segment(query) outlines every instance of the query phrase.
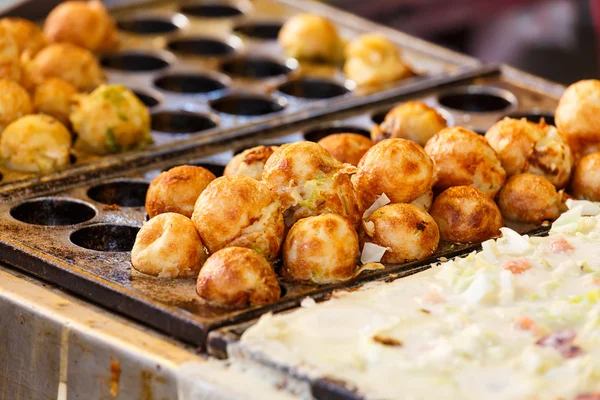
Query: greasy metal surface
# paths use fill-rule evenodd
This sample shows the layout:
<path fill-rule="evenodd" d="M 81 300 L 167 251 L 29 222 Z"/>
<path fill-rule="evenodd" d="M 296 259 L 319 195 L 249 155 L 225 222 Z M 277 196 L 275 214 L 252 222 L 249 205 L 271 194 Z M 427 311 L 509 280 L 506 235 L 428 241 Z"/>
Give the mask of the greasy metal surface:
<path fill-rule="evenodd" d="M 404 59 L 422 76 L 369 90 L 375 92 L 393 90 L 430 77 L 455 73 L 462 69 L 475 67 L 480 64 L 475 60 L 318 3 L 310 1 L 268 0 L 209 1 L 180 2 L 152 1 L 133 7 L 113 8 L 112 13 L 121 24 L 146 18 L 172 23 L 176 29 L 167 33 L 141 34 L 121 30 L 122 45 L 118 52 L 102 55 L 108 82 L 124 84 L 139 93 L 153 98 L 156 104 L 150 108 L 154 122 L 153 137 L 156 143 L 146 151 L 100 157 L 75 151 L 74 163 L 66 170 L 41 176 L 13 171 L 0 166 L 0 192 L 26 191 L 36 187 L 45 187 L 49 181 L 64 182 L 69 178 L 76 180 L 85 172 L 93 173 L 109 165 L 114 165 L 136 156 L 142 157 L 166 150 L 184 142 L 210 143 L 221 140 L 222 134 L 303 112 L 325 108 L 366 96 L 367 92 L 356 90 L 352 82 L 346 80 L 339 68 L 332 67 L 300 65 L 294 60 L 285 58 L 275 40 L 253 38 L 238 32 L 237 27 L 266 22 L 280 24 L 292 15 L 305 11 L 316 12 L 327 16 L 339 26 L 341 34 L 349 40 L 365 32 L 381 32 L 393 40 L 403 49 Z M 303 76 L 318 78 L 347 90 L 347 94 L 326 99 L 307 99 L 291 96 L 278 90 L 278 86 Z M 162 78 L 178 74 L 198 75 L 217 82 L 200 82 L 200 86 L 220 84 L 222 89 L 204 93 L 178 93 L 160 87 Z M 227 64 L 244 59 L 269 61 L 288 71 L 273 77 L 239 77 L 240 67 L 226 68 Z M 264 100 L 266 104 L 257 111 L 255 100 L 251 112 L 276 111 L 262 115 L 233 115 L 220 111 L 219 101 L 241 95 Z M 181 6 L 198 4 L 230 6 L 240 10 L 241 14 L 222 18 L 200 18 L 189 13 Z M 188 39 L 202 39 L 204 44 L 194 48 L 205 55 L 191 55 L 169 45 Z M 164 113 L 182 113 L 204 120 L 182 126 L 182 116 L 173 121 Z M 178 133 L 164 133 L 164 122 L 171 126 Z M 228 102 L 229 107 L 238 107 L 240 102 Z M 258 68 L 251 65 L 245 72 L 253 72 Z M 188 81 L 186 89 L 194 85 Z M 128 59 L 118 58 L 127 54 Z"/>
<path fill-rule="evenodd" d="M 235 150 L 260 143 L 276 143 L 303 140 L 303 132 L 332 125 L 356 127 L 367 130 L 373 125 L 372 115 L 395 104 L 396 98 L 392 103 L 383 101 L 375 105 L 354 111 L 342 110 L 341 114 L 351 114 L 340 120 L 337 115 L 321 118 L 316 121 L 300 121 L 303 131 L 290 133 L 297 125 L 285 126 L 260 136 L 251 136 L 244 141 L 228 143 L 230 150 L 213 155 L 209 158 L 197 159 L 191 157 L 162 160 L 157 166 L 121 175 L 116 179 L 103 180 L 56 192 L 46 197 L 32 201 L 13 200 L 0 205 L 0 260 L 28 271 L 101 304 L 130 316 L 190 343 L 203 346 L 208 332 L 219 327 L 255 318 L 268 311 L 280 311 L 296 306 L 306 295 L 321 298 L 336 289 L 349 287 L 369 281 L 405 275 L 420 269 L 441 257 L 450 257 L 475 249 L 477 244 L 456 246 L 443 242 L 434 256 L 421 262 L 387 266 L 386 270 L 365 272 L 350 283 L 320 287 L 283 282 L 284 294 L 281 300 L 275 305 L 237 310 L 223 310 L 204 305 L 195 293 L 195 279 L 172 280 L 149 277 L 131 269 L 128 251 L 131 247 L 136 230 L 143 222 L 145 215 L 142 205 L 144 201 L 143 182 L 147 182 L 165 168 L 184 163 L 226 165 Z M 496 73 L 457 83 L 433 92 L 421 95 L 420 99 L 440 108 L 451 123 L 486 129 L 503 115 L 534 110 L 551 112 L 556 104 L 556 96 L 532 91 L 523 85 L 508 80 L 505 75 Z M 487 113 L 467 113 L 441 107 L 439 93 L 464 93 L 466 86 L 470 91 L 499 93 L 512 102 L 503 110 Z M 121 197 L 129 204 L 137 207 L 112 207 L 96 201 L 98 193 L 114 197 Z M 52 209 L 44 208 L 44 204 L 59 204 L 56 200 L 65 200 L 66 206 Z M 527 232 L 536 227 L 509 224 L 520 232 Z M 105 190 L 89 189 L 112 182 L 114 187 Z M 73 225 L 55 226 L 35 225 L 43 222 L 52 224 L 69 223 Z M 205 152 L 217 152 L 219 147 L 210 147 Z M 105 248 L 124 251 L 96 251 Z M 117 228 L 106 228 L 115 224 Z"/>

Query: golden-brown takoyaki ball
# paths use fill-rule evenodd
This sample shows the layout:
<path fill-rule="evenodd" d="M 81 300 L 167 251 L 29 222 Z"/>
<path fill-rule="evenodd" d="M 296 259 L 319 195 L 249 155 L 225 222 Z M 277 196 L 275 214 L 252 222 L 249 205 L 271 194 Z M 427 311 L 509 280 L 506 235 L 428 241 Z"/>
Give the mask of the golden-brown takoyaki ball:
<path fill-rule="evenodd" d="M 278 147 L 276 146 L 261 146 L 263 145 L 247 149 L 233 157 L 231 161 L 227 165 L 224 171 L 224 176 L 235 175 L 244 175 L 253 178 L 257 180 L 261 180 L 263 170 L 265 164 L 268 159 Z"/>
<path fill-rule="evenodd" d="M 381 261 L 387 263 L 401 263 L 425 259 L 435 252 L 438 246 L 440 237 L 438 227 L 433 218 L 421 208 L 411 204 L 398 204 L 387 205 L 378 209 L 363 222 L 363 242 L 371 242 L 383 247 L 388 248 Z"/>
<path fill-rule="evenodd" d="M 147 192 L 145 207 L 150 218 L 163 213 L 178 213 L 190 218 L 193 213 L 196 200 L 212 180 L 217 179 L 213 173 L 202 167 L 187 165 L 175 167 L 158 175 L 151 183 Z"/>
<path fill-rule="evenodd" d="M 435 163 L 437 179 L 435 186 L 438 190 L 442 191 L 450 187 L 467 185 L 478 188 L 493 198 L 505 182 L 506 174 L 494 150 L 490 147 L 485 138 L 470 130 L 460 127 L 450 127 L 442 130 L 429 140 L 425 146 L 425 150 Z"/>
<path fill-rule="evenodd" d="M 28 20 L 20 18 L 2 18 L 0 21 L 0 26 L 6 30 L 15 40 L 20 56 L 27 60 L 34 56 L 43 48 L 47 45 L 47 41 L 40 28 L 34 23 Z"/>
<path fill-rule="evenodd" d="M 18 82 L 20 82 L 22 74 L 22 70 L 19 51 L 19 48 L 15 39 L 12 34 L 10 34 L 8 29 L 0 25 L 0 79 L 9 79 Z"/>
<path fill-rule="evenodd" d="M 347 133 L 329 135 L 320 140 L 318 144 L 325 148 L 334 158 L 343 163 L 347 163 L 356 166 L 362 157 L 373 144 L 370 139 L 359 134 Z"/>
<path fill-rule="evenodd" d="M 430 190 L 434 181 L 434 166 L 432 161 L 421 146 L 411 141 L 404 139 L 387 139 L 380 142 L 368 150 L 358 165 L 357 172 L 353 179 L 360 202 L 363 209 L 369 208 L 379 196 L 385 193 L 392 203 L 408 203 L 413 201 Z"/>
<path fill-rule="evenodd" d="M 136 237 L 135 243 L 131 252 L 131 261 L 134 268 L 142 273 L 163 278 L 185 278 L 197 276 L 200 269 L 208 257 L 206 250 L 193 222 L 189 218 L 177 213 L 163 213 L 145 222 Z"/>
<path fill-rule="evenodd" d="M 360 218 L 360 212 L 352 183 L 349 174 L 354 171 L 354 167 L 339 162 L 326 150 L 315 142 L 298 142 L 280 146 L 267 161 L 263 170 L 262 181 L 277 194 L 282 204 L 286 219 L 286 225 L 290 226 L 301 218 L 327 213 L 338 214 L 345 217 L 354 225 L 358 225 Z"/>
<path fill-rule="evenodd" d="M 554 127 L 543 122 L 535 123 L 528 121 L 524 118 L 519 120 L 506 117 L 492 126 L 486 133 L 485 137 L 489 144 L 496 152 L 508 176 L 520 173 L 528 172 L 543 176 L 557 187 L 562 189 L 567 183 L 571 174 L 573 159 L 571 150 L 565 139 Z"/>
<path fill-rule="evenodd" d="M 280 31 L 278 37 L 279 44 L 287 56 L 303 61 L 309 61 L 335 63 L 342 62 L 344 54 L 344 42 L 338 33 L 335 25 L 327 19 L 321 16 L 313 14 L 304 13 L 293 16 L 285 22 Z"/>
<path fill-rule="evenodd" d="M 283 276 L 298 281 L 319 284 L 328 284 L 347 280 L 353 277 L 357 269 L 359 254 L 360 253 L 358 235 L 350 222 L 341 216 L 334 214 L 323 214 L 302 219 L 292 226 L 285 240 L 283 250 Z"/>
<path fill-rule="evenodd" d="M 401 138 L 411 140 L 422 146 L 424 146 L 428 140 L 441 130 L 447 126 L 446 120 L 433 108 L 421 102 L 410 101 L 395 107 L 387 113 L 383 122 L 379 125 L 374 126 L 371 132 L 371 138 L 375 144 L 382 140 L 390 138 Z"/>
<path fill-rule="evenodd" d="M 281 290 L 277 277 L 273 269 L 266 259 L 258 253 L 250 249 L 242 247 L 229 247 L 220 250 L 210 256 L 200 271 L 197 282 L 197 292 L 199 296 L 214 305 L 230 308 L 237 308 L 252 305 L 267 304 L 275 302 L 280 298 Z"/>
<path fill-rule="evenodd" d="M 77 93 L 77 89 L 67 82 L 58 78 L 49 78 L 36 87 L 33 97 L 33 103 L 36 110 L 41 113 L 49 115 L 55 118 L 65 125 L 70 125 L 69 117 Z"/>
<path fill-rule="evenodd" d="M 455 186 L 446 190 L 436 198 L 430 210 L 431 215 L 438 225 L 441 237 L 445 240 L 458 243 L 465 243 L 482 242 L 498 235 L 503 224 L 502 215 L 497 205 L 488 195 L 476 188 L 469 186 Z"/>
<path fill-rule="evenodd" d="M 591 143 L 600 144 L 600 80 L 582 80 L 571 85 L 566 89 L 561 98 L 555 113 L 555 119 L 557 128 L 566 138 L 578 158 L 588 153 L 586 147 Z"/>
<path fill-rule="evenodd" d="M 362 86 L 380 85 L 413 76 L 413 71 L 401 60 L 401 50 L 392 42 L 382 35 L 370 33 L 362 35 L 348 44 L 346 48 L 346 60 L 344 66 L 344 72 L 348 78 L 354 81 L 357 85 Z"/>
<path fill-rule="evenodd" d="M 65 167 L 70 163 L 71 134 L 59 121 L 49 116 L 41 114 L 27 115 L 18 119 L 7 126 L 0 136 L 0 154 L 5 166 L 11 169 L 27 172 L 51 172 Z"/>
<path fill-rule="evenodd" d="M 95 90 L 91 94 L 80 97 L 70 116 L 70 120 L 74 129 L 78 136 L 76 145 L 82 150 L 98 154 L 114 153 L 144 147 L 153 142 L 150 133 L 150 116 L 147 108 L 132 91 L 121 85 L 113 84 L 109 85 L 102 85 Z"/>
<path fill-rule="evenodd" d="M 115 49 L 118 45 L 119 39 L 115 23 L 106 10 L 101 1 L 96 0 L 90 1 L 68 1 L 64 2 L 51 11 L 47 17 L 44 24 L 44 33 L 50 43 L 56 43 L 61 42 L 70 43 L 85 48 L 93 52 L 104 51 Z"/>
<path fill-rule="evenodd" d="M 46 79 L 52 77 L 60 78 L 68 82 L 80 91 L 91 91 L 104 82 L 104 74 L 97 59 L 89 50 L 67 43 L 56 43 L 43 48 L 32 60 L 24 64 L 24 79 L 27 83 L 26 87 L 31 90 Z"/>
<path fill-rule="evenodd" d="M 201 194 L 196 201 L 192 218 L 205 244 L 212 254 L 225 247 L 244 247 L 253 249 L 269 260 L 277 258 L 284 236 L 284 220 L 277 197 L 265 184 L 252 178 L 241 175 L 219 177 L 211 182 Z"/>
<path fill-rule="evenodd" d="M 556 219 L 560 214 L 560 210 L 561 196 L 557 192 L 555 187 L 546 178 L 533 174 L 526 173 L 515 175 L 509 178 L 499 194 L 498 200 L 498 204 L 503 216 L 508 219 L 528 223 L 534 223 L 538 224 L 546 220 L 550 221 Z"/>
<path fill-rule="evenodd" d="M 31 99 L 27 91 L 14 81 L 6 79 L 0 79 L 0 131 L 2 131 L 7 125 L 21 117 L 28 114 L 32 114 L 33 110 Z"/>
<path fill-rule="evenodd" d="M 576 198 L 589 200 L 592 201 L 600 201 L 600 152 L 596 152 L 585 156 L 580 160 L 575 169 L 571 185 L 572 193 Z"/>

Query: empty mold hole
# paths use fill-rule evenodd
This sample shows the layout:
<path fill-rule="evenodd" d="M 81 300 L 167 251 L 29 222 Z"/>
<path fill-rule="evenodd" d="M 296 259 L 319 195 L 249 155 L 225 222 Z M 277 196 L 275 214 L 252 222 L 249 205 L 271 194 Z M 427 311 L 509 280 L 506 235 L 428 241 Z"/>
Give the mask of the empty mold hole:
<path fill-rule="evenodd" d="M 350 92 L 349 89 L 344 86 L 325 80 L 313 78 L 302 78 L 286 82 L 279 86 L 278 90 L 287 95 L 299 98 L 310 99 L 327 99 L 345 95 Z"/>
<path fill-rule="evenodd" d="M 131 250 L 135 242 L 136 236 L 139 230 L 138 227 L 123 225 L 101 224 L 84 227 L 74 232 L 70 236 L 71 242 L 78 246 L 91 250 L 107 252 L 126 252 Z"/>
<path fill-rule="evenodd" d="M 282 24 L 277 22 L 261 22 L 257 23 L 247 23 L 238 25 L 232 30 L 237 34 L 248 37 L 253 39 L 268 40 L 276 40 L 280 31 L 282 27 Z"/>
<path fill-rule="evenodd" d="M 192 4 L 188 5 L 182 6 L 180 10 L 182 13 L 197 17 L 206 18 L 229 18 L 238 16 L 243 14 L 243 11 L 238 8 L 231 5 L 215 4 Z"/>
<path fill-rule="evenodd" d="M 157 87 L 166 91 L 188 94 L 199 94 L 208 93 L 224 89 L 226 85 L 215 79 L 204 75 L 182 74 L 170 74 L 156 79 L 154 83 Z"/>
<path fill-rule="evenodd" d="M 253 79 L 262 79 L 286 75 L 292 70 L 285 65 L 266 58 L 252 57 L 247 58 L 238 58 L 226 61 L 221 66 L 221 71 L 226 73 L 232 76 Z"/>
<path fill-rule="evenodd" d="M 48 226 L 59 226 L 72 225 L 84 222 L 90 220 L 95 217 L 96 211 L 90 206 L 84 203 L 66 199 L 48 198 L 27 201 L 16 206 L 10 210 L 10 215 L 17 220 L 30 224 Z"/>
<path fill-rule="evenodd" d="M 177 134 L 194 133 L 210 129 L 216 127 L 217 125 L 213 120 L 206 116 L 184 111 L 162 111 L 151 115 L 151 125 L 153 130 L 164 133 Z"/>
<path fill-rule="evenodd" d="M 112 54 L 108 54 L 102 57 L 101 62 L 102 66 L 116 70 L 136 72 L 153 71 L 162 69 L 168 67 L 169 63 L 161 58 L 150 55 L 135 53 L 116 53 Z"/>
<path fill-rule="evenodd" d="M 154 97 L 153 96 L 143 92 L 136 90 L 133 91 L 137 98 L 147 107 L 153 107 L 159 104 L 159 100 Z"/>
<path fill-rule="evenodd" d="M 267 98 L 248 95 L 231 95 L 214 100 L 210 104 L 213 109 L 219 112 L 232 115 L 247 116 L 259 116 L 277 112 L 285 109 L 282 105 L 275 101 Z"/>
<path fill-rule="evenodd" d="M 438 102 L 443 106 L 452 109 L 468 112 L 495 112 L 504 110 L 510 107 L 513 103 L 503 91 L 492 89 L 494 88 L 477 87 L 473 88 L 460 88 L 454 91 L 450 91 L 439 95 Z"/>
<path fill-rule="evenodd" d="M 142 207 L 145 203 L 146 193 L 150 184 L 144 182 L 124 180 L 122 181 L 117 181 L 96 185 L 89 189 L 87 193 L 88 197 L 103 204 L 112 205 L 117 205 L 121 207 Z"/>
<path fill-rule="evenodd" d="M 235 49 L 230 45 L 224 42 L 215 39 L 199 38 L 190 38 L 186 39 L 182 39 L 171 41 L 167 46 L 170 50 L 183 55 L 207 57 L 225 56 L 234 53 Z"/>
<path fill-rule="evenodd" d="M 164 34 L 174 32 L 180 28 L 174 23 L 171 20 L 157 17 L 146 17 L 148 18 L 143 18 L 124 20 L 118 21 L 117 24 L 118 28 L 124 31 L 144 35 Z"/>

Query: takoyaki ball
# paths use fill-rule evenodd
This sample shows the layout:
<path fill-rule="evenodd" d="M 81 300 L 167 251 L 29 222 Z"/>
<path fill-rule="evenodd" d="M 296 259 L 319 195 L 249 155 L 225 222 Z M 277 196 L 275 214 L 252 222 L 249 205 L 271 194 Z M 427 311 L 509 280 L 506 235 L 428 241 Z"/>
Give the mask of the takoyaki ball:
<path fill-rule="evenodd" d="M 212 180 L 217 179 L 213 173 L 202 167 L 187 165 L 175 167 L 158 175 L 151 183 L 147 192 L 145 207 L 150 218 L 163 213 L 179 213 L 191 219 L 193 213 L 196 200 Z"/>
<path fill-rule="evenodd" d="M 0 21 L 0 27 L 4 28 L 14 39 L 16 43 L 20 57 L 26 60 L 30 59 L 38 53 L 43 48 L 47 45 L 47 41 L 41 29 L 34 23 L 28 20 L 20 18 L 2 18 Z"/>
<path fill-rule="evenodd" d="M 387 113 L 383 122 L 379 125 L 374 126 L 371 132 L 371 138 L 375 144 L 382 140 L 390 138 L 401 138 L 411 140 L 422 146 L 424 146 L 428 140 L 441 130 L 447 126 L 446 120 L 434 109 L 421 102 L 411 101 L 395 107 Z"/>
<path fill-rule="evenodd" d="M 318 144 L 325 148 L 334 158 L 343 163 L 347 163 L 356 166 L 362 157 L 373 144 L 369 138 L 358 134 L 347 133 L 329 135 L 320 140 Z"/>
<path fill-rule="evenodd" d="M 349 43 L 346 48 L 346 60 L 344 66 L 344 72 L 348 78 L 355 82 L 359 86 L 368 86 L 381 85 L 409 77 L 413 75 L 413 71 L 401 60 L 401 51 L 397 46 L 382 35 L 376 34 L 365 34 Z"/>
<path fill-rule="evenodd" d="M 434 160 L 437 177 L 436 188 L 441 191 L 453 186 L 462 186 L 466 185 L 478 188 L 493 198 L 505 182 L 506 174 L 496 153 L 483 137 L 472 131 L 461 127 L 450 127 L 442 130 L 429 140 L 425 147 L 425 151 Z"/>
<path fill-rule="evenodd" d="M 220 250 L 210 256 L 200 271 L 197 282 L 196 290 L 198 295 L 210 304 L 226 308 L 237 308 L 256 305 L 274 303 L 281 297 L 281 289 L 274 270 L 264 257 L 250 249 L 242 247 L 229 247 Z"/>
<path fill-rule="evenodd" d="M 555 119 L 557 128 L 565 137 L 578 157 L 582 156 L 589 153 L 586 148 L 590 143 L 600 144 L 600 80 L 591 80 L 582 80 L 571 85 L 566 89 L 561 98 L 555 113 Z"/>
<path fill-rule="evenodd" d="M 78 136 L 76 145 L 81 149 L 88 152 L 99 154 L 115 153 L 144 147 L 153 142 L 150 133 L 150 116 L 147 108 L 132 91 L 121 85 L 113 84 L 109 85 L 102 85 L 88 95 L 81 96 L 70 115 L 70 120 L 74 129 Z"/>
<path fill-rule="evenodd" d="M 200 235 L 210 252 L 214 253 L 225 247 L 243 247 L 250 248 L 261 254 L 268 260 L 274 260 L 278 255 L 284 236 L 284 220 L 277 197 L 265 184 L 252 178 L 241 175 L 219 177 L 211 182 L 201 194 L 196 201 L 192 218 Z"/>
<path fill-rule="evenodd" d="M 296 281 L 318 284 L 328 284 L 347 280 L 353 277 L 356 272 L 360 253 L 358 236 L 352 224 L 344 218 L 336 214 L 323 214 L 302 219 L 292 226 L 285 240 L 283 250 L 283 276 Z"/>
<path fill-rule="evenodd" d="M 385 193 L 392 203 L 410 203 L 429 191 L 434 183 L 434 166 L 432 161 L 421 146 L 411 141 L 404 139 L 386 139 L 373 146 L 364 156 L 359 163 L 356 174 L 353 179 L 360 202 L 363 209 L 369 208 L 379 196 Z"/>
<path fill-rule="evenodd" d="M 106 10 L 101 1 L 97 0 L 90 1 L 66 1 L 54 8 L 47 17 L 44 24 L 44 32 L 49 42 L 54 43 L 62 42 L 69 43 L 85 48 L 93 52 L 105 51 L 114 49 L 118 46 L 119 38 L 115 23 Z"/>
<path fill-rule="evenodd" d="M 433 254 L 438 247 L 440 235 L 437 224 L 431 216 L 421 208 L 411 204 L 403 204 L 399 203 L 387 205 L 378 209 L 363 222 L 363 242 L 371 242 L 380 246 L 388 248 L 381 261 L 385 263 L 401 263 L 422 260 Z"/>
<path fill-rule="evenodd" d="M 536 124 L 525 119 L 513 119 L 507 117 L 493 125 L 487 132 L 485 137 L 489 144 L 496 152 L 508 176 L 520 173 L 528 172 L 543 176 L 556 186 L 560 188 L 564 187 L 570 178 L 573 161 L 571 149 L 561 134 L 552 126 L 542 121 Z"/>
<path fill-rule="evenodd" d="M 528 173 L 514 175 L 510 177 L 498 195 L 498 204 L 503 216 L 508 219 L 521 222 L 538 224 L 544 221 L 551 221 L 557 218 L 560 214 L 561 197 L 554 186 L 546 178 L 536 175 Z"/>
<path fill-rule="evenodd" d="M 0 141 L 0 155 L 6 167 L 15 170 L 27 172 L 49 172 L 58 170 L 68 165 L 70 161 L 71 134 L 59 121 L 49 116 L 41 114 L 23 116 L 9 125 L 1 134 Z"/>
<path fill-rule="evenodd" d="M 479 189 L 469 186 L 455 186 L 444 191 L 436 198 L 430 210 L 431 215 L 438 225 L 441 237 L 445 240 L 457 243 L 465 243 L 482 242 L 498 235 L 503 224 L 502 214 L 493 199 Z"/>
<path fill-rule="evenodd" d="M 304 13 L 293 16 L 285 22 L 280 31 L 278 37 L 278 42 L 286 56 L 302 61 L 334 63 L 338 63 L 343 60 L 344 52 L 344 41 L 338 34 L 336 26 L 327 19 L 321 16 L 313 14 Z"/>
<path fill-rule="evenodd" d="M 244 175 L 257 180 L 261 180 L 263 170 L 266 162 L 277 148 L 277 146 L 264 146 L 260 145 L 246 150 L 234 156 L 230 162 L 227 165 L 224 171 L 224 176 L 235 175 Z"/>
<path fill-rule="evenodd" d="M 49 115 L 55 118 L 65 125 L 70 125 L 69 118 L 74 102 L 77 89 L 67 82 L 58 78 L 49 78 L 36 87 L 33 97 L 33 103 L 36 110 L 41 113 Z"/>
<path fill-rule="evenodd" d="M 19 51 L 19 48 L 15 39 L 12 34 L 10 34 L 8 29 L 0 25 L 0 79 L 9 79 L 18 82 L 20 82 L 22 75 L 22 70 Z"/>
<path fill-rule="evenodd" d="M 430 189 L 422 195 L 416 199 L 409 203 L 419 207 L 428 212 L 429 211 L 431 207 L 433 202 L 434 194 L 432 189 Z"/>
<path fill-rule="evenodd" d="M 177 213 L 165 213 L 157 216 L 144 223 L 137 235 L 131 254 L 131 261 L 134 268 L 142 273 L 163 278 L 185 278 L 197 276 L 200 269 L 208 257 L 201 239 L 193 223 L 189 218 Z"/>
<path fill-rule="evenodd" d="M 104 74 L 97 59 L 89 50 L 67 43 L 52 44 L 44 48 L 30 61 L 24 64 L 24 72 L 27 76 L 23 78 L 27 83 L 27 88 L 32 89 L 46 79 L 52 77 L 60 78 L 74 86 L 77 90 L 86 92 L 94 89 L 104 82 Z"/>
<path fill-rule="evenodd" d="M 600 152 L 596 152 L 583 157 L 576 166 L 571 185 L 572 193 L 576 198 L 589 200 L 592 201 L 600 201 Z"/>
<path fill-rule="evenodd" d="M 5 79 L 0 79 L 0 131 L 2 131 L 7 125 L 21 117 L 28 114 L 32 114 L 33 110 L 31 99 L 26 90 L 17 83 L 11 80 Z"/>
<path fill-rule="evenodd" d="M 267 161 L 263 170 L 262 181 L 277 194 L 282 204 L 286 219 L 286 225 L 290 226 L 301 218 L 327 213 L 338 214 L 350 220 L 357 227 L 360 220 L 360 213 L 350 175 L 354 171 L 354 167 L 339 162 L 326 150 L 315 142 L 298 142 L 280 146 Z"/>

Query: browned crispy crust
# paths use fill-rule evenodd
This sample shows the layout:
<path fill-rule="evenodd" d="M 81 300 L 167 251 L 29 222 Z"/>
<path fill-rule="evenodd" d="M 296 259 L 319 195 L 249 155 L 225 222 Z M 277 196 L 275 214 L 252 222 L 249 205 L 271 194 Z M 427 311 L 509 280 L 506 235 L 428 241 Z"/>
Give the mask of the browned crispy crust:
<path fill-rule="evenodd" d="M 40 28 L 34 23 L 28 20 L 21 18 L 0 18 L 0 24 L 13 38 L 18 46 L 19 54 L 26 59 L 33 57 L 40 50 L 48 44 Z"/>
<path fill-rule="evenodd" d="M 500 234 L 499 230 L 503 225 L 502 215 L 498 207 L 490 197 L 481 191 L 471 186 L 457 186 L 448 189 L 439 195 L 435 200 L 431 208 L 430 213 L 438 225 L 441 237 L 448 241 L 460 243 L 482 242 Z"/>
<path fill-rule="evenodd" d="M 560 211 L 561 196 L 557 192 L 554 186 L 545 178 L 537 175 L 525 173 L 512 176 L 506 183 L 500 192 L 498 198 L 498 204 L 503 216 L 508 219 L 522 222 L 533 223 L 540 223 L 547 220 L 551 221 L 559 217 Z"/>
<path fill-rule="evenodd" d="M 224 176 L 241 174 L 260 180 L 262 176 L 262 172 L 264 165 L 268 159 L 278 147 L 276 146 L 261 146 L 263 145 L 247 149 L 233 157 L 231 161 L 227 165 L 224 171 Z M 255 170 L 250 170 L 246 167 L 261 163 L 262 168 Z"/>
<path fill-rule="evenodd" d="M 33 104 L 37 112 L 43 113 L 54 117 L 66 126 L 70 125 L 69 117 L 74 101 L 74 97 L 77 93 L 77 89 L 67 82 L 58 78 L 48 78 L 35 88 L 33 99 Z"/>
<path fill-rule="evenodd" d="M 238 308 L 250 305 L 267 304 L 275 302 L 280 298 L 281 290 L 276 274 L 270 264 L 258 253 L 250 249 L 239 247 L 228 247 L 217 252 L 210 256 L 202 268 L 199 274 L 196 287 L 198 295 L 210 303 L 219 306 L 229 308 Z"/>
<path fill-rule="evenodd" d="M 572 193 L 576 198 L 594 201 L 600 201 L 600 152 L 596 152 L 588 155 L 582 158 L 577 165 L 574 172 L 571 185 Z"/>
<path fill-rule="evenodd" d="M 364 155 L 373 144 L 370 139 L 358 134 L 348 133 L 341 133 L 329 135 L 320 140 L 318 144 L 325 148 L 334 158 L 343 163 L 348 163 L 356 166 Z"/>

